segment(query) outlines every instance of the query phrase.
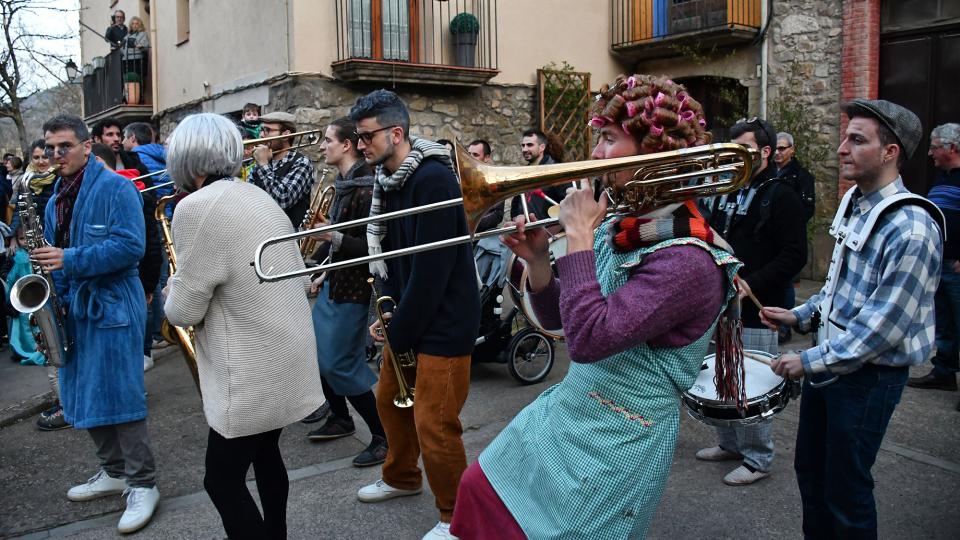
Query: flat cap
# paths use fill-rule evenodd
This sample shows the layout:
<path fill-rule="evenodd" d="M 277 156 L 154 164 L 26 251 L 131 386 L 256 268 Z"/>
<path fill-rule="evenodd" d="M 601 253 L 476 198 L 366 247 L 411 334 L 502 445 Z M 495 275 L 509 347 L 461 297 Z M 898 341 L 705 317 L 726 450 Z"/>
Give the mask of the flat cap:
<path fill-rule="evenodd" d="M 288 124 L 294 126 L 296 125 L 296 117 L 292 114 L 281 111 L 275 111 L 263 115 L 259 118 L 261 122 Z"/>
<path fill-rule="evenodd" d="M 849 117 L 852 113 L 863 112 L 876 119 L 888 128 L 895 136 L 905 151 L 907 158 L 911 157 L 917 148 L 922 137 L 922 127 L 920 119 L 911 111 L 897 104 L 884 100 L 869 100 L 858 98 L 842 105 L 842 109 Z"/>

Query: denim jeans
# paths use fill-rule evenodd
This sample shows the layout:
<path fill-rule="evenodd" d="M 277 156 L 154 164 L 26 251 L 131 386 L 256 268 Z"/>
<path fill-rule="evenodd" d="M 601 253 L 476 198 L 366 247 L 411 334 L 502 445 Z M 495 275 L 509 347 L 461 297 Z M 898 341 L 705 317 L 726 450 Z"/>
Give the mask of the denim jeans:
<path fill-rule="evenodd" d="M 908 367 L 895 368 L 867 364 L 851 374 L 841 376 L 835 383 L 821 388 L 813 388 L 806 381 L 803 386 L 794 466 L 802 502 L 804 537 L 817 539 L 830 538 L 856 539 L 877 537 L 877 516 L 873 490 L 874 484 L 871 471 L 892 413 L 899 402 L 908 374 Z"/>
<path fill-rule="evenodd" d="M 936 343 L 937 353 L 932 359 L 933 373 L 938 376 L 945 376 L 952 375 L 960 371 L 960 275 L 951 268 L 952 261 L 944 261 L 940 282 L 935 295 L 936 335 Z"/>

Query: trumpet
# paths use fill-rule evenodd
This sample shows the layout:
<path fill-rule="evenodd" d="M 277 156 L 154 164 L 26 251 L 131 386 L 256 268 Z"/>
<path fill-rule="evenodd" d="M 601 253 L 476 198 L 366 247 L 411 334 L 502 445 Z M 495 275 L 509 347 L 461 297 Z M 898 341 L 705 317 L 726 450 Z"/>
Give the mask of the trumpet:
<path fill-rule="evenodd" d="M 462 197 L 270 238 L 258 244 L 253 265 L 260 281 L 272 282 L 471 242 L 481 238 L 514 232 L 517 227 L 511 226 L 475 233 L 480 220 L 489 208 L 519 194 L 596 175 L 633 171 L 633 177 L 621 188 L 608 187 L 606 191 L 612 202 L 609 212 L 616 215 L 641 214 L 660 207 L 698 197 L 706 197 L 733 192 L 748 184 L 760 153 L 739 144 L 721 143 L 644 155 L 536 166 L 489 166 L 475 159 L 459 144 L 455 148 L 455 159 L 460 179 Z M 469 234 L 378 254 L 322 264 L 283 273 L 271 274 L 272 268 L 264 268 L 262 261 L 264 250 L 273 245 L 309 236 L 461 205 L 465 213 Z M 528 224 L 528 229 L 555 225 L 560 219 L 552 218 Z"/>
<path fill-rule="evenodd" d="M 270 153 L 275 154 L 284 151 L 290 151 L 318 144 L 320 140 L 319 134 L 321 130 L 309 130 L 283 135 L 260 138 L 243 141 L 243 145 L 260 144 L 276 140 L 294 138 L 300 138 L 305 140 L 298 140 L 296 144 L 281 150 L 274 150 Z M 147 192 L 173 185 L 173 181 L 163 182 L 144 189 L 140 192 Z M 162 175 L 166 173 L 168 169 L 163 169 L 151 173 L 133 178 L 131 182 L 158 175 Z M 242 162 L 244 166 L 253 160 L 253 158 L 245 158 Z"/>
<path fill-rule="evenodd" d="M 308 209 L 300 228 L 303 230 L 307 230 L 315 228 L 321 223 L 329 221 L 330 217 L 329 212 L 336 194 L 336 189 L 332 184 L 316 193 L 311 201 Z M 319 244 L 319 241 L 313 237 L 306 237 L 301 241 L 300 248 L 302 257 L 307 257 L 313 253 Z"/>
<path fill-rule="evenodd" d="M 379 296 L 375 288 L 374 277 L 367 280 L 374 292 L 374 296 L 378 296 L 375 304 L 376 314 L 382 330 L 385 344 L 391 351 L 391 364 L 394 370 L 398 386 L 398 392 L 393 401 L 394 405 L 399 408 L 408 408 L 414 405 L 414 398 L 415 388 L 407 383 L 403 368 L 416 368 L 416 357 L 414 351 L 397 352 L 391 346 L 387 337 L 387 324 L 382 306 L 386 303 L 395 303 L 391 296 Z"/>

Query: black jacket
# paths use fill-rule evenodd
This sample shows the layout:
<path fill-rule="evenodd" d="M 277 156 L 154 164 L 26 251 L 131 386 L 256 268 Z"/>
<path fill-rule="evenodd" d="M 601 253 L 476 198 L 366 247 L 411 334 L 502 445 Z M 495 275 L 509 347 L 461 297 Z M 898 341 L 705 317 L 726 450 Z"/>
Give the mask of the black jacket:
<path fill-rule="evenodd" d="M 479 329 L 480 307 L 479 291 L 471 244 L 466 243 L 386 260 L 389 274 L 382 291 L 399 303 L 388 327 L 388 338 L 395 351 L 415 350 L 420 353 L 442 356 L 465 356 L 471 354 Z M 387 224 L 387 233 L 382 243 L 384 251 L 417 245 L 467 234 L 466 218 L 461 208 L 452 207 L 390 220 Z M 384 193 L 384 213 L 459 197 L 461 193 L 454 173 L 436 159 L 427 157 L 406 181 L 402 189 Z"/>
<path fill-rule="evenodd" d="M 510 215 L 511 219 L 523 214 L 523 209 L 520 197 L 526 197 L 529 211 L 539 219 L 545 219 L 549 217 L 547 210 L 553 205 L 544 198 L 537 195 L 533 192 L 529 192 L 524 194 L 514 197 L 511 203 L 511 208 Z M 543 193 L 558 203 L 562 201 L 566 194 L 566 189 L 571 186 L 568 182 L 563 184 L 542 189 Z M 545 165 L 557 163 L 551 156 L 545 154 L 539 165 Z"/>
<path fill-rule="evenodd" d="M 777 176 L 782 179 L 785 183 L 791 186 L 800 198 L 804 209 L 805 221 L 809 221 L 813 217 L 815 210 L 815 180 L 812 174 L 800 164 L 796 158 L 792 158 L 785 168 L 777 170 Z"/>
<path fill-rule="evenodd" d="M 779 306 L 783 303 L 786 288 L 792 285 L 792 280 L 801 270 L 806 262 L 807 254 L 806 230 L 803 207 L 799 197 L 792 189 L 774 177 L 774 168 L 768 166 L 753 179 L 749 189 L 757 188 L 745 215 L 733 215 L 728 232 L 724 235 L 727 213 L 717 206 L 722 198 L 716 197 L 711 206 L 710 225 L 723 236 L 732 247 L 735 255 L 744 265 L 739 274 L 747 283 L 756 297 L 764 306 Z M 758 310 L 752 302 L 744 301 L 742 307 L 742 320 L 745 327 L 762 329 Z M 734 193 L 727 197 L 728 202 L 738 201 L 738 194 Z"/>

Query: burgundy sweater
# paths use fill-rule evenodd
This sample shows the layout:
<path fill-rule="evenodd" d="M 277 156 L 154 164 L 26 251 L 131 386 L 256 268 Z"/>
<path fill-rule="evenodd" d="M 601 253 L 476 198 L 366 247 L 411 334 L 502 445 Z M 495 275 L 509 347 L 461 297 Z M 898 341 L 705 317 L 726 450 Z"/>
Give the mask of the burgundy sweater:
<path fill-rule="evenodd" d="M 531 299 L 536 315 L 547 328 L 563 327 L 568 350 L 573 361 L 583 363 L 594 362 L 643 343 L 653 347 L 680 347 L 696 341 L 708 330 L 720 311 L 726 288 L 724 275 L 708 251 L 696 246 L 675 246 L 656 251 L 646 256 L 641 264 L 633 269 L 627 283 L 605 298 L 596 277 L 596 259 L 593 251 L 581 251 L 559 258 L 557 262 L 559 277 L 542 290 L 532 294 Z"/>

